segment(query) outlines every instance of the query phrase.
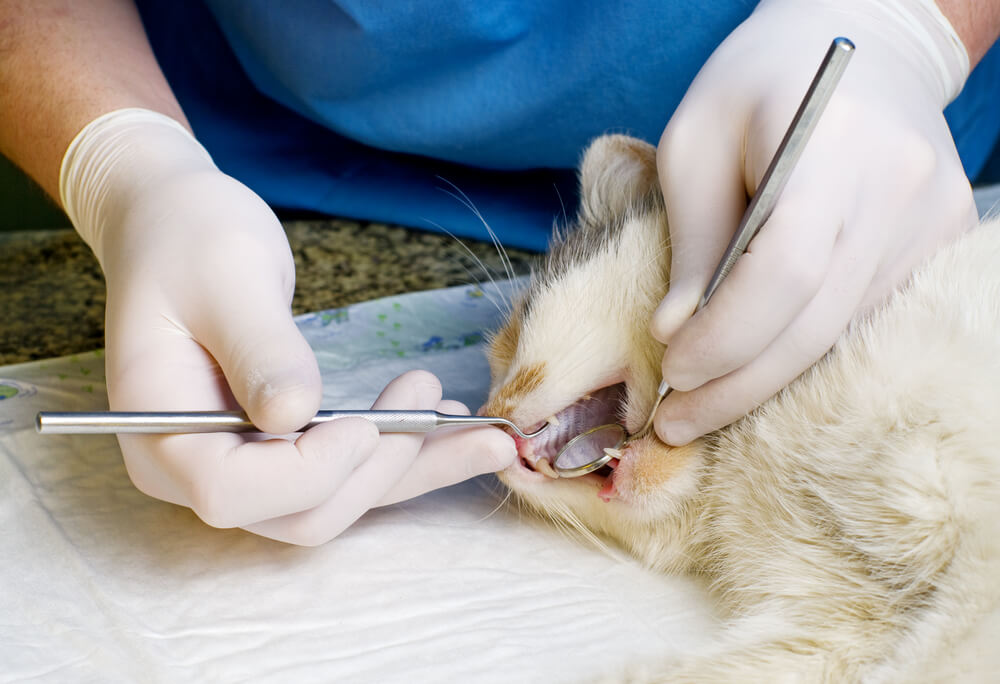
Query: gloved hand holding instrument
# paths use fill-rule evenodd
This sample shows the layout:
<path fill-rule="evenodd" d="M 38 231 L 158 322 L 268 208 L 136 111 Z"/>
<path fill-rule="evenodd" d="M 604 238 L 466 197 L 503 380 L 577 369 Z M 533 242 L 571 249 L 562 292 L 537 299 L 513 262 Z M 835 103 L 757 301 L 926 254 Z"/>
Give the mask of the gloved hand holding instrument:
<path fill-rule="evenodd" d="M 292 320 L 290 302 L 294 285 L 294 265 L 282 227 L 267 205 L 249 189 L 217 169 L 205 150 L 181 124 L 161 114 L 142 109 L 123 109 L 100 117 L 82 130 L 66 151 L 60 176 L 60 193 L 66 211 L 99 260 L 107 280 L 106 367 L 110 406 L 118 410 L 224 410 L 242 407 L 259 430 L 278 435 L 295 431 L 314 417 L 321 399 L 320 375 L 314 355 Z M 207 523 L 221 527 L 239 526 L 268 537 L 303 544 L 326 542 L 371 508 L 505 467 L 516 456 L 512 438 L 492 426 L 440 433 L 380 435 L 369 421 L 353 418 L 320 425 L 291 441 L 236 434 L 119 435 L 127 471 L 137 487 L 151 496 L 192 508 Z M 391 383 L 375 403 L 374 409 L 417 409 L 469 413 L 461 403 L 442 401 L 440 383 L 427 372 L 410 372 Z"/>
<path fill-rule="evenodd" d="M 972 193 L 941 110 L 962 89 L 970 62 L 960 38 L 932 0 L 765 0 L 715 51 L 692 84 L 666 128 L 658 148 L 658 169 L 667 209 L 672 251 L 671 288 L 650 323 L 653 336 L 667 345 L 662 371 L 673 391 L 663 402 L 654 421 L 657 433 L 666 443 L 679 445 L 736 420 L 778 391 L 825 354 L 858 311 L 878 304 L 926 257 L 977 222 Z M 835 35 L 849 35 L 858 50 L 773 212 L 708 307 L 692 315 L 795 110 L 823 46 Z"/>

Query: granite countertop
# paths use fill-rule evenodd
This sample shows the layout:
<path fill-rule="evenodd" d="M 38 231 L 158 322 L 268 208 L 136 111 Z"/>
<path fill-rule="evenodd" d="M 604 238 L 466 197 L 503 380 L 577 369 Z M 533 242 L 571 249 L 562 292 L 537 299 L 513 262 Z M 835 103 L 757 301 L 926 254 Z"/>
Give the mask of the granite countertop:
<path fill-rule="evenodd" d="M 296 265 L 296 287 L 292 305 L 294 314 L 341 307 L 370 299 L 406 292 L 467 284 L 486 279 L 477 257 L 494 275 L 505 272 L 496 248 L 489 243 L 467 240 L 460 243 L 452 237 L 381 224 L 331 219 L 284 222 Z M 103 348 L 105 285 L 101 270 L 89 249 L 71 229 L 0 234 L 0 366 Z M 527 273 L 538 254 L 508 248 L 507 253 L 516 274 Z"/>

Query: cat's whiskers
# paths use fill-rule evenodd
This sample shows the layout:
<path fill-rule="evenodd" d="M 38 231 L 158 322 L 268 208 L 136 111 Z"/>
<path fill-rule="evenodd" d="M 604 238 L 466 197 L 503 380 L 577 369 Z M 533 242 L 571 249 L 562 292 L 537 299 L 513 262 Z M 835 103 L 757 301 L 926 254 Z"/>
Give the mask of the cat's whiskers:
<path fill-rule="evenodd" d="M 506 273 L 508 279 L 512 280 L 516 277 L 514 273 L 512 264 L 506 251 L 502 246 L 495 232 L 489 225 L 481 213 L 464 191 L 461 190 L 456 184 L 441 176 L 435 176 L 440 180 L 451 186 L 455 192 L 442 188 L 438 188 L 455 199 L 472 212 L 475 217 L 480 221 L 486 230 L 493 244 L 497 250 Z"/>
<path fill-rule="evenodd" d="M 601 538 L 585 525 L 580 519 L 567 505 L 561 502 L 549 503 L 550 508 L 540 512 L 542 516 L 550 520 L 560 532 L 572 540 L 582 540 L 590 544 L 610 557 L 618 559 L 618 557 Z"/>
<path fill-rule="evenodd" d="M 564 225 L 569 223 L 569 219 L 566 210 L 565 204 L 562 197 L 557 184 L 553 182 L 553 189 L 554 189 L 560 204 L 561 208 L 562 216 Z"/>
<path fill-rule="evenodd" d="M 425 221 L 450 237 L 461 246 L 482 270 L 484 274 L 495 290 L 499 292 L 500 288 L 493 276 L 490 269 L 461 239 L 439 224 L 424 218 Z M 508 298 L 503 298 L 499 301 L 490 294 L 473 272 L 463 265 L 463 269 L 475 285 L 479 288 L 483 295 L 502 315 L 507 316 L 511 315 L 511 304 Z"/>
<path fill-rule="evenodd" d="M 509 504 L 513 496 L 513 490 L 503 486 L 499 481 L 493 480 L 496 487 L 487 486 L 481 479 L 476 480 L 482 488 L 490 494 L 498 497 L 502 496 L 496 506 L 488 513 L 474 522 L 481 523 L 492 517 Z"/>

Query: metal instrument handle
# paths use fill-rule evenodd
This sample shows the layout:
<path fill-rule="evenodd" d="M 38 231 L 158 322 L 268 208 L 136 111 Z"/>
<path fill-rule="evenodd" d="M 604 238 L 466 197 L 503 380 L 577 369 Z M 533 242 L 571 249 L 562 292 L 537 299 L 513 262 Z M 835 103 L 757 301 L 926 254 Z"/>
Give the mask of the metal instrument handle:
<path fill-rule="evenodd" d="M 201 412 L 40 412 L 36 418 L 36 430 L 42 434 L 163 434 L 229 432 L 259 432 L 245 413 L 238 411 L 205 411 Z M 310 422 L 301 427 L 300 431 L 334 420 L 347 417 L 359 417 L 373 422 L 380 432 L 430 432 L 439 426 L 441 414 L 434 411 L 419 411 L 326 410 L 318 412 Z"/>
<path fill-rule="evenodd" d="M 699 302 L 696 312 L 706 305 L 716 289 L 730 272 L 753 238 L 771 215 L 782 191 L 790 176 L 853 54 L 855 47 L 852 41 L 844 37 L 836 37 L 832 42 L 791 123 L 743 216 L 736 232 Z"/>
<path fill-rule="evenodd" d="M 41 434 L 161 434 L 235 432 L 259 432 L 245 413 L 238 411 L 204 411 L 200 412 L 40 412 L 36 417 L 36 430 Z M 445 426 L 503 425 L 510 428 L 521 437 L 528 438 L 538 434 L 549 425 L 544 425 L 534 433 L 526 434 L 510 421 L 502 418 L 483 416 L 452 415 L 428 410 L 320 410 L 312 420 L 297 431 L 303 431 L 320 424 L 347 417 L 358 417 L 373 422 L 380 433 L 426 433 Z"/>

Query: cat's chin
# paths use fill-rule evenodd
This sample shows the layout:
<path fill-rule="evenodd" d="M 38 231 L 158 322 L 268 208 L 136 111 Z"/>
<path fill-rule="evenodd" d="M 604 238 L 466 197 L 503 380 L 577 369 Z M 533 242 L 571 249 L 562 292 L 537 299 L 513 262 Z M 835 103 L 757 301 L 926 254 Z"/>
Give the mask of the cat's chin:
<path fill-rule="evenodd" d="M 705 446 L 701 439 L 680 447 L 668 446 L 653 435 L 648 435 L 631 443 L 625 451 L 611 478 L 611 500 L 617 501 L 653 519 L 676 512 L 698 492 L 699 480 L 704 460 Z"/>

